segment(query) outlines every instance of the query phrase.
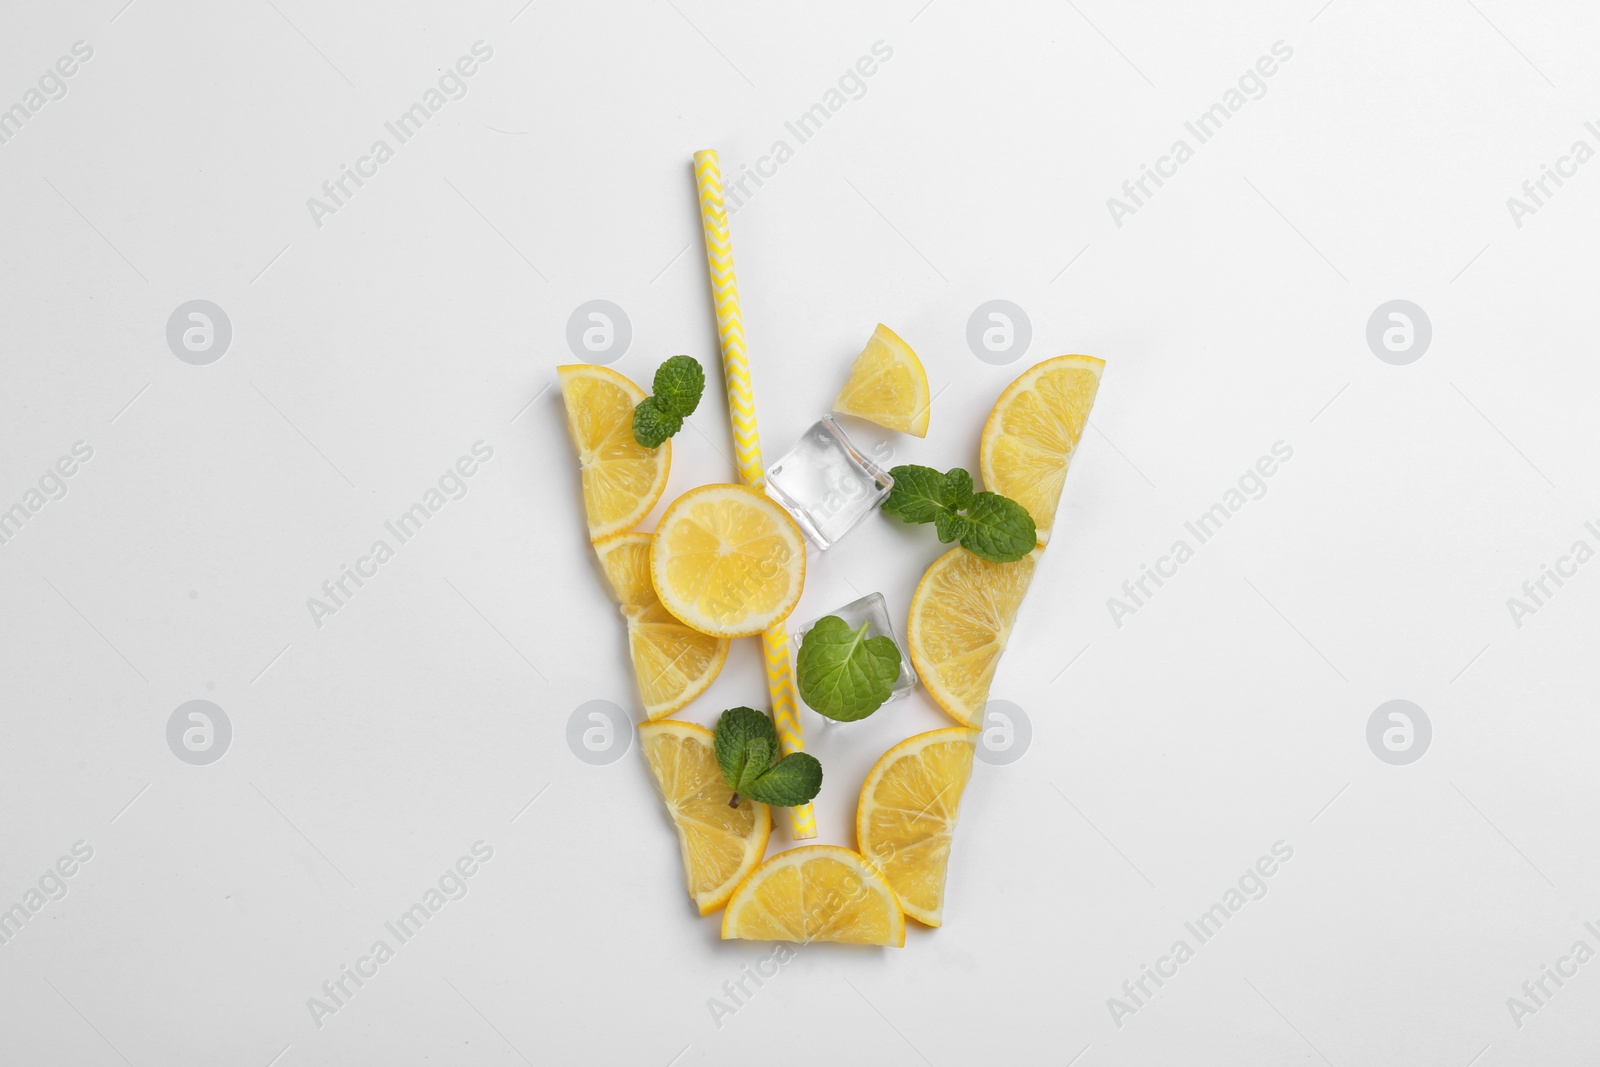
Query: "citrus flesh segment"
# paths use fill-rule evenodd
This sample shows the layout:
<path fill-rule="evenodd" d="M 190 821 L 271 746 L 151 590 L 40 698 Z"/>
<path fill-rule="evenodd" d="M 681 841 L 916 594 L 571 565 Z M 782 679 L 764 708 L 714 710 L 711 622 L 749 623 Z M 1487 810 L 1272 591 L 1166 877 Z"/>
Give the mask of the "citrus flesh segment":
<path fill-rule="evenodd" d="M 1040 362 L 1013 381 L 1001 394 L 985 423 L 980 444 L 980 469 L 985 488 L 1020 502 L 1034 518 L 1040 543 L 1047 543 L 1070 460 L 1080 440 L 1093 404 L 1105 362 L 1086 355 L 1066 355 Z"/>
<path fill-rule="evenodd" d="M 907 642 L 914 667 L 934 701 L 961 724 L 975 728 L 981 723 L 989 688 L 1040 554 L 1040 549 L 1013 563 L 991 563 L 958 546 L 931 563 L 914 592 L 907 625 Z"/>
<path fill-rule="evenodd" d="M 788 617 L 803 589 L 806 562 L 805 545 L 799 527 L 783 508 L 760 491 L 738 485 L 712 484 L 691 489 L 669 505 L 658 524 L 651 551 L 651 579 L 662 606 L 676 619 L 703 633 L 721 637 L 751 636 Z"/>
<path fill-rule="evenodd" d="M 833 411 L 863 418 L 885 427 L 925 438 L 928 429 L 931 405 L 928 382 L 923 365 L 912 349 L 888 327 L 878 324 L 868 343 L 852 364 L 849 378 L 833 404 Z"/>
<path fill-rule="evenodd" d="M 661 606 L 650 579 L 650 533 L 624 532 L 594 542 L 602 568 L 616 596 L 626 620 L 631 661 L 647 718 L 654 721 L 682 709 L 710 686 L 726 663 L 729 641 L 704 634 L 681 623 Z"/>
<path fill-rule="evenodd" d="M 586 518 L 591 541 L 634 527 L 650 512 L 665 490 L 670 467 L 671 441 L 651 450 L 636 442 L 632 429 L 633 410 L 647 395 L 626 377 L 606 367 L 582 364 L 556 368 L 566 409 L 568 428 L 579 456 Z"/>
<path fill-rule="evenodd" d="M 933 928 L 941 925 L 947 865 L 960 802 L 971 773 L 978 731 L 964 727 L 951 727 L 916 735 L 888 749 L 868 773 L 859 796 L 856 823 L 858 845 L 863 855 L 885 875 L 907 915 Z"/>
<path fill-rule="evenodd" d="M 730 897 L 722 922 L 722 938 L 798 942 L 828 941 L 900 947 L 904 945 L 904 916 L 895 893 L 881 873 L 856 852 L 834 845 L 798 847 L 775 855 L 753 871 Z"/>
<path fill-rule="evenodd" d="M 677 832 L 689 893 L 703 916 L 721 908 L 747 875 L 761 862 L 770 835 L 771 823 L 769 807 L 741 797 L 737 808 L 728 806 L 733 795 L 715 759 L 713 731 L 691 723 L 668 720 L 638 726 L 642 749 Z"/>
<path fill-rule="evenodd" d="M 602 569 L 618 603 L 624 611 L 641 609 L 658 603 L 649 574 L 649 554 L 652 535 L 645 532 L 623 532 L 594 541 L 594 547 Z"/>

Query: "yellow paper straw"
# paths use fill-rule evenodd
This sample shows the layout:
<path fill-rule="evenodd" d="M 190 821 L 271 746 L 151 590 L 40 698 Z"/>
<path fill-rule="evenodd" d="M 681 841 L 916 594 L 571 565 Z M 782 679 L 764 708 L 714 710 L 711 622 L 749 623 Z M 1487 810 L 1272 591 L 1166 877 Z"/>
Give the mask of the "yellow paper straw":
<path fill-rule="evenodd" d="M 711 149 L 694 153 L 695 169 L 708 267 L 718 325 L 737 469 L 743 483 L 757 489 L 764 487 L 764 475 L 747 353 L 717 154 Z M 783 754 L 804 750 L 785 626 L 781 621 L 762 633 L 765 665 L 774 720 Z M 789 808 L 792 836 L 796 839 L 816 838 L 816 826 L 811 803 Z"/>

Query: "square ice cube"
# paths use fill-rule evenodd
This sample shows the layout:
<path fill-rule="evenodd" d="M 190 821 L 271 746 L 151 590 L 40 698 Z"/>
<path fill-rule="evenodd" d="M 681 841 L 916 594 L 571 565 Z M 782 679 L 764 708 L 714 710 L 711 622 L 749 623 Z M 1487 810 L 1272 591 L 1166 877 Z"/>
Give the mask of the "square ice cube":
<path fill-rule="evenodd" d="M 874 591 L 840 608 L 808 621 L 797 630 L 793 646 L 797 653 L 806 635 L 819 619 L 828 615 L 837 616 L 853 629 L 867 623 L 869 637 L 886 636 L 895 642 L 901 657 L 900 673 L 885 704 L 905 696 L 917 685 L 918 677 L 910 662 L 904 646 L 896 634 L 884 596 Z M 833 722 L 824 716 L 825 721 Z"/>
<path fill-rule="evenodd" d="M 890 492 L 894 480 L 859 451 L 831 416 L 827 415 L 807 429 L 796 445 L 765 472 L 767 493 L 791 513 L 807 537 L 822 551 L 831 547 L 875 509 Z"/>

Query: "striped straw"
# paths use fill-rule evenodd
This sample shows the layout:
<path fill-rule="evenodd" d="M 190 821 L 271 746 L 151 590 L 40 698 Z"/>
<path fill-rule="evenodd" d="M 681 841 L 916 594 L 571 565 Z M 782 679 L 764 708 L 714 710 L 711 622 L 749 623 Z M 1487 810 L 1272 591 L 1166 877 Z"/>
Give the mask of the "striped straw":
<path fill-rule="evenodd" d="M 764 475 L 745 338 L 717 154 L 709 149 L 694 153 L 695 168 L 708 267 L 717 318 L 737 469 L 742 482 L 754 488 L 764 487 Z M 802 751 L 804 747 L 785 625 L 779 621 L 762 634 L 772 714 L 783 753 Z M 817 836 L 812 804 L 789 807 L 792 836 L 796 839 L 811 839 Z"/>

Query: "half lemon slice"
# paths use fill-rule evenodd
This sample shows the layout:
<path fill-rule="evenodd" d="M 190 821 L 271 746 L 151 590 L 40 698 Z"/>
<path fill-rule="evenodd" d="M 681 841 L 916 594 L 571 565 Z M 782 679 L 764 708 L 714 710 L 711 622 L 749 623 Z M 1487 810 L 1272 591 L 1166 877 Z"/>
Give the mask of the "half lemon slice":
<path fill-rule="evenodd" d="M 594 540 L 634 527 L 650 512 L 665 490 L 670 467 L 671 441 L 651 450 L 639 444 L 632 434 L 633 409 L 646 397 L 644 391 L 626 377 L 606 367 L 582 364 L 556 368 L 567 414 L 568 428 L 579 455 L 585 509 L 590 538 Z"/>
<path fill-rule="evenodd" d="M 677 832 L 689 893 L 703 916 L 720 908 L 763 857 L 771 830 L 770 809 L 743 797 L 736 808 L 728 806 L 732 796 L 715 758 L 713 731 L 692 723 L 667 720 L 639 725 L 640 744 Z"/>
<path fill-rule="evenodd" d="M 859 796 L 856 824 L 858 843 L 863 855 L 884 873 L 907 915 L 929 926 L 940 927 L 948 860 L 960 802 L 972 770 L 978 730 L 952 727 L 916 735 L 888 749 L 868 773 Z"/>
<path fill-rule="evenodd" d="M 1086 355 L 1068 355 L 1046 360 L 1024 372 L 1004 390 L 987 418 L 980 441 L 980 467 L 984 488 L 1021 502 L 1035 520 L 1039 543 L 1048 543 L 1068 466 L 1088 421 L 1105 361 Z"/>
<path fill-rule="evenodd" d="M 1028 587 L 1041 550 L 1012 563 L 991 563 L 958 546 L 932 562 L 914 592 L 907 625 L 907 643 L 914 667 L 933 700 L 961 724 L 972 727 L 980 726 L 991 682 L 1012 630 L 1015 616 Z"/>
<path fill-rule="evenodd" d="M 840 846 L 803 846 L 777 854 L 752 872 L 730 898 L 722 922 L 722 938 L 797 942 L 830 941 L 899 947 L 904 945 L 904 916 L 895 894 L 883 875 L 858 853 Z"/>

